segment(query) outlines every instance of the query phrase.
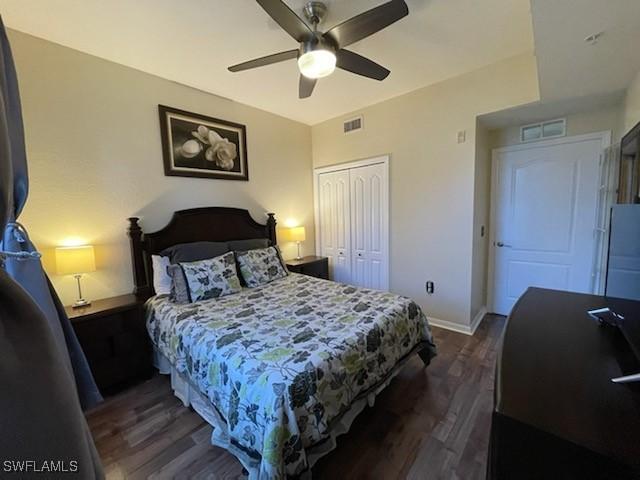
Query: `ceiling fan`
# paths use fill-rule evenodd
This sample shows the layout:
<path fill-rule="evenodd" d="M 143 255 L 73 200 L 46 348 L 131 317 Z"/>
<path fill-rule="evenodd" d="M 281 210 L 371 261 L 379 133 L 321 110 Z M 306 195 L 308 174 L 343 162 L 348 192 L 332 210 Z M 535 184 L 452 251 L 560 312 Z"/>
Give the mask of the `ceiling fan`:
<path fill-rule="evenodd" d="M 390 71 L 369 59 L 344 48 L 379 31 L 408 15 L 409 11 L 404 0 L 393 0 L 353 17 L 323 33 L 316 29 L 326 15 L 327 7 L 322 1 L 309 1 L 305 6 L 303 12 L 312 27 L 307 24 L 281 0 L 256 0 L 259 5 L 292 37 L 300 44 L 299 48 L 277 53 L 238 64 L 228 68 L 232 73 L 264 66 L 296 58 L 300 72 L 299 95 L 301 99 L 310 97 L 318 79 L 330 75 L 337 67 L 355 74 L 382 81 L 389 75 Z"/>

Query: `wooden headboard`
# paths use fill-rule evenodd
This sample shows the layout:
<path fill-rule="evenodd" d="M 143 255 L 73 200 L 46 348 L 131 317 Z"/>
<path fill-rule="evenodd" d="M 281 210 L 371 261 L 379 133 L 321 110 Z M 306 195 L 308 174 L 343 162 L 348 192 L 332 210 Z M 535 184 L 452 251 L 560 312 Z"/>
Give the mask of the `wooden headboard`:
<path fill-rule="evenodd" d="M 167 225 L 160 230 L 152 233 L 145 233 L 140 226 L 138 217 L 132 217 L 128 219 L 129 223 L 128 234 L 130 238 L 134 283 L 134 295 L 145 298 L 149 297 L 154 294 L 151 265 L 151 255 L 157 254 L 166 248 L 177 244 L 201 241 L 223 242 L 233 240 L 239 240 L 259 238 L 268 238 L 272 245 L 276 245 L 276 221 L 273 213 L 268 213 L 266 225 L 260 224 L 253 219 L 247 210 L 227 207 L 205 207 L 176 211 Z"/>

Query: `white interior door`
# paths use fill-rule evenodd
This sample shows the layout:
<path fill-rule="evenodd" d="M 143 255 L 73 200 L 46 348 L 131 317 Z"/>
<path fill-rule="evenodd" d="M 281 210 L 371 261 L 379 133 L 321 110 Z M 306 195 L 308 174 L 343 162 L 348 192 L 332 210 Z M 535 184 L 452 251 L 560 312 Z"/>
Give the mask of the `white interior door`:
<path fill-rule="evenodd" d="M 384 290 L 388 290 L 388 261 L 387 257 L 388 221 L 386 164 L 375 164 L 351 169 L 350 173 L 352 252 L 352 283 L 363 287 Z"/>
<path fill-rule="evenodd" d="M 351 227 L 349 170 L 343 170 L 320 174 L 318 178 L 318 212 L 320 247 L 320 255 L 328 257 L 330 278 L 338 282 L 351 283 Z"/>
<path fill-rule="evenodd" d="M 508 314 L 518 298 L 530 286 L 581 292 L 593 292 L 592 276 L 595 241 L 594 233 L 596 217 L 600 157 L 603 149 L 602 136 L 586 135 L 514 150 L 505 149 L 494 151 L 494 241 L 492 246 L 494 253 L 493 305 L 495 313 Z"/>

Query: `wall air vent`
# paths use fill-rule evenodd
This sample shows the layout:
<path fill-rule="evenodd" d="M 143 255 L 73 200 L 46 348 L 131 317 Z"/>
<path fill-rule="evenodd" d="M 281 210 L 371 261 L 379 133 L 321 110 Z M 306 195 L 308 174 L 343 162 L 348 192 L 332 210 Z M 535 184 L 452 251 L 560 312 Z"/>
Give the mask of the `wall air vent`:
<path fill-rule="evenodd" d="M 359 116 L 348 120 L 343 123 L 343 130 L 344 134 L 352 133 L 363 129 L 363 116 Z"/>

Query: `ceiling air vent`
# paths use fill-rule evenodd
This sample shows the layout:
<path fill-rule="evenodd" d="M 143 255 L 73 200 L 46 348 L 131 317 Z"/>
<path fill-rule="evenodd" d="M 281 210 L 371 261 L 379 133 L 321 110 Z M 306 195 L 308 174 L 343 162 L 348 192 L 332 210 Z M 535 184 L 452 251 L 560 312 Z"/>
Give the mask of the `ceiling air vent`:
<path fill-rule="evenodd" d="M 343 130 L 344 134 L 352 133 L 362 129 L 363 127 L 363 118 L 364 117 L 361 116 L 348 120 L 343 123 Z"/>

